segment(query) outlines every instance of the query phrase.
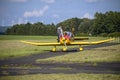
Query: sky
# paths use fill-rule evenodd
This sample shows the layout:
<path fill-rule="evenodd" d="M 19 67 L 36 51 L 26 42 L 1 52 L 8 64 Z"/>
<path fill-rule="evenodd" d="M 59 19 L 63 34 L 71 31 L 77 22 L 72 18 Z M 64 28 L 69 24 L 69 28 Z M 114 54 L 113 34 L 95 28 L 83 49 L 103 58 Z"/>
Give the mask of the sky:
<path fill-rule="evenodd" d="M 53 23 L 56 24 L 63 21 L 68 19 L 71 18 L 76 18 L 74 17 L 81 18 L 88 18 L 93 19 L 96 12 L 99 12 L 104 13 L 108 11 L 115 11 L 120 12 L 120 0 L 0 0 L 0 26 L 11 26 L 15 24 L 23 24 L 28 22 L 32 23 L 43 22 L 45 24 L 49 24 Z"/>

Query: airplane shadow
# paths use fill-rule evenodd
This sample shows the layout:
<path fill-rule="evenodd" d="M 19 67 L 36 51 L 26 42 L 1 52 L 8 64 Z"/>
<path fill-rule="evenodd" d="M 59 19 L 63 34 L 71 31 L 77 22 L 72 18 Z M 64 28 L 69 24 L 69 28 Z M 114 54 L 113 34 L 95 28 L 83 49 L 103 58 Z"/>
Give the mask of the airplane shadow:
<path fill-rule="evenodd" d="M 42 50 L 44 51 L 56 53 L 61 52 L 67 53 L 68 52 L 78 52 L 80 51 L 76 48 L 72 49 L 69 49 L 66 51 L 59 50 L 54 52 L 50 50 Z"/>

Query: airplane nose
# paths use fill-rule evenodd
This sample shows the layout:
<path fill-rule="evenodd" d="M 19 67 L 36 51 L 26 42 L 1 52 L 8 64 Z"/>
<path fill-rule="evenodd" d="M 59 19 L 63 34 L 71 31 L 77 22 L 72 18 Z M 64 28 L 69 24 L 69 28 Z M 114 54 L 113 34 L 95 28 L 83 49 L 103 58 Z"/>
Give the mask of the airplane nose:
<path fill-rule="evenodd" d="M 66 40 L 64 37 L 60 40 L 61 45 L 62 44 L 64 44 Z"/>
<path fill-rule="evenodd" d="M 69 39 L 62 38 L 60 41 L 61 44 L 65 44 L 63 43 L 69 44 L 70 43 Z"/>
<path fill-rule="evenodd" d="M 63 38 L 62 37 L 62 41 L 65 41 L 67 39 Z"/>

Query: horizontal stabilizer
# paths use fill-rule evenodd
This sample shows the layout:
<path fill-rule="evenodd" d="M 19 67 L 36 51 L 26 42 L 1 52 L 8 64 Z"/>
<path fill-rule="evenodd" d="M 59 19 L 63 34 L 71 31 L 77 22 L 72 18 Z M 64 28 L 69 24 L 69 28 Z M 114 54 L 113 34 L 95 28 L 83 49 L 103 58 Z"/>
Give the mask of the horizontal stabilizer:
<path fill-rule="evenodd" d="M 74 40 L 89 40 L 89 38 L 84 38 L 86 37 L 81 38 L 83 37 L 75 37 Z"/>

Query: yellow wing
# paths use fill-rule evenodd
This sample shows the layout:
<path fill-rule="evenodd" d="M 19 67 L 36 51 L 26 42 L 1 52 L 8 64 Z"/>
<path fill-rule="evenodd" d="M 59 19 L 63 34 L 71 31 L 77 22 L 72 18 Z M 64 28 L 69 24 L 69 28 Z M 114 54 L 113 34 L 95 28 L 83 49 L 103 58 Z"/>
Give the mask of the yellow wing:
<path fill-rule="evenodd" d="M 104 40 L 92 42 L 69 42 L 71 43 L 67 45 L 89 45 L 94 44 L 92 45 L 97 44 L 99 44 L 107 42 L 114 40 L 114 38 L 110 39 Z M 61 46 L 62 44 L 56 42 L 50 43 L 51 42 L 47 43 L 43 43 L 35 42 L 24 41 L 20 41 L 27 44 L 29 44 L 39 46 Z"/>
<path fill-rule="evenodd" d="M 114 38 L 110 39 L 108 39 L 99 41 L 91 42 L 71 42 L 70 45 L 89 45 L 94 44 L 92 45 L 97 44 L 99 44 L 107 42 L 114 40 Z"/>
<path fill-rule="evenodd" d="M 62 44 L 55 42 L 57 43 L 44 43 L 34 42 L 24 41 L 20 41 L 27 44 L 29 44 L 39 46 L 60 46 Z"/>

